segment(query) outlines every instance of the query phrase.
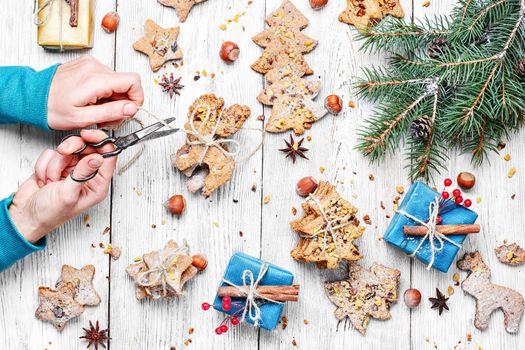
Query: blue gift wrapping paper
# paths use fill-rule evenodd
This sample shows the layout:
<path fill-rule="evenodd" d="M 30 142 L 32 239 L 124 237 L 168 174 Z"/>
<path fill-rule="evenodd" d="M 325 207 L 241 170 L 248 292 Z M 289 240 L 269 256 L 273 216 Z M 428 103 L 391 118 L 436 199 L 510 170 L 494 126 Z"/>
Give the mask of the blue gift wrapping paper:
<path fill-rule="evenodd" d="M 441 195 L 440 194 L 421 182 L 415 182 L 406 194 L 398 210 L 403 210 L 409 214 L 425 222 L 429 220 L 429 204 Z M 403 232 L 403 225 L 413 226 L 419 224 L 397 212 L 389 225 L 383 239 L 389 243 L 401 249 L 408 254 L 412 254 L 419 244 L 423 237 L 406 236 Z M 459 205 L 458 207 L 440 215 L 442 219 L 441 224 L 473 224 L 476 220 L 478 216 L 474 211 Z M 435 258 L 432 267 L 438 270 L 446 273 L 458 252 L 459 248 L 449 242 L 444 241 L 444 246 L 442 250 L 435 253 Z M 428 238 L 418 251 L 415 256 L 419 260 L 428 265 L 431 259 L 431 252 Z M 449 239 L 461 245 L 465 239 L 467 235 L 448 235 Z"/>
<path fill-rule="evenodd" d="M 268 264 L 268 269 L 258 285 L 292 285 L 294 277 L 292 273 L 279 267 L 243 253 L 235 253 L 230 259 L 223 278 L 237 285 L 242 286 L 243 282 L 242 277 L 244 270 L 251 270 L 254 276 L 254 280 L 258 278 L 260 269 L 263 263 Z M 259 321 L 259 326 L 264 329 L 269 330 L 275 329 L 282 314 L 283 304 L 277 303 L 265 302 L 260 306 L 261 314 L 261 318 Z M 222 298 L 216 295 L 214 302 L 214 308 L 221 312 L 231 315 L 240 309 L 233 304 L 239 302 L 245 305 L 245 298 L 232 298 L 232 305 L 231 309 L 227 311 L 222 308 Z M 245 320 L 250 324 L 254 325 L 254 320 L 247 314 Z M 219 286 L 228 286 L 223 281 Z"/>

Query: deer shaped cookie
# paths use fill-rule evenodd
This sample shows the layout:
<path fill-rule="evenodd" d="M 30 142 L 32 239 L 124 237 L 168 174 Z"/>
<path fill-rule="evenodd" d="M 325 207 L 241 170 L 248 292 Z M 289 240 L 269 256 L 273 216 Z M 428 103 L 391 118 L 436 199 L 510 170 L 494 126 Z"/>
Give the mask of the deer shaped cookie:
<path fill-rule="evenodd" d="M 522 295 L 515 290 L 491 283 L 491 274 L 489 266 L 484 263 L 478 250 L 474 252 L 465 254 L 462 259 L 457 262 L 457 267 L 461 270 L 468 271 L 467 277 L 461 284 L 462 289 L 476 299 L 476 312 L 474 322 L 475 327 L 480 330 L 485 330 L 488 326 L 489 319 L 493 311 L 499 308 L 503 309 L 505 329 L 509 333 L 517 333 L 524 310 L 524 299 Z"/>

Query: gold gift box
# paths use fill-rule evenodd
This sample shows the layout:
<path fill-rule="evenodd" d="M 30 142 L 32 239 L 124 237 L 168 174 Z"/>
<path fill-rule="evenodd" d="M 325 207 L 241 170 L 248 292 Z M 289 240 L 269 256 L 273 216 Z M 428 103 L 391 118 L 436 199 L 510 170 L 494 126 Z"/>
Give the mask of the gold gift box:
<path fill-rule="evenodd" d="M 95 0 L 78 0 L 78 27 L 72 27 L 69 22 L 71 11 L 70 5 L 64 0 L 52 0 L 49 4 L 49 0 L 38 0 L 38 6 L 43 9 L 37 15 L 38 23 L 42 23 L 38 27 L 38 45 L 48 49 L 81 49 L 93 47 L 93 12 Z M 50 5 L 45 6 L 46 2 Z"/>

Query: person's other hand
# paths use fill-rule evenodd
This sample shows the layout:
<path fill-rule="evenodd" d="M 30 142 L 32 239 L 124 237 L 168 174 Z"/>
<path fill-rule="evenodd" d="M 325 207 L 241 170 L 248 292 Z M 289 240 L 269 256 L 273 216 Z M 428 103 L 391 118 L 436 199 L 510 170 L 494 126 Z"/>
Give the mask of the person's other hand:
<path fill-rule="evenodd" d="M 48 124 L 51 129 L 60 130 L 69 130 L 83 128 L 96 124 L 100 127 L 117 125 L 137 112 L 138 107 L 143 104 L 144 96 L 139 75 L 135 73 L 115 72 L 95 59 L 89 56 L 85 56 L 59 66 L 51 83 L 48 99 Z"/>
<path fill-rule="evenodd" d="M 85 142 L 97 143 L 108 136 L 101 130 L 82 130 L 80 136 L 71 137 L 60 144 L 57 150 L 47 150 L 42 153 L 35 165 L 35 172 L 29 179 L 22 184 L 14 197 L 9 209 L 10 216 L 16 228 L 30 243 L 35 243 L 48 233 L 73 218 L 81 214 L 91 207 L 99 203 L 107 196 L 112 176 L 116 166 L 117 157 L 104 159 L 100 154 L 113 150 L 114 146 L 110 144 L 98 149 L 89 147 L 80 155 L 72 155 L 77 151 L 82 148 Z M 98 170 L 98 174 L 92 179 L 83 183 L 76 182 L 70 177 L 73 170 L 75 179 L 84 179 Z"/>

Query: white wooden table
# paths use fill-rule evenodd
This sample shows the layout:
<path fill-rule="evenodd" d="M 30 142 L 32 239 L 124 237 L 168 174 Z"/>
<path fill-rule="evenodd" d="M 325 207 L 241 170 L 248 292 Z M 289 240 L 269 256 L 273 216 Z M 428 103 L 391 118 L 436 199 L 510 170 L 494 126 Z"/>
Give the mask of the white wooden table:
<path fill-rule="evenodd" d="M 359 100 L 355 109 L 347 108 L 346 103 L 355 98 L 350 84 L 364 66 L 381 63 L 384 58 L 359 52 L 360 43 L 353 40 L 354 29 L 337 21 L 337 16 L 345 7 L 345 0 L 333 0 L 321 11 L 311 11 L 307 0 L 294 0 L 295 5 L 311 20 L 305 33 L 319 40 L 319 46 L 305 57 L 322 81 L 321 99 L 329 93 L 341 94 L 345 102 L 344 113 L 336 117 L 326 117 L 306 133 L 313 139 L 306 143 L 311 161 L 299 159 L 295 165 L 280 152 L 285 134 L 267 136 L 264 146 L 249 161 L 238 167 L 231 181 L 207 200 L 187 193 L 184 176 L 172 169 L 169 158 L 179 147 L 183 138 L 172 137 L 149 142 L 145 155 L 124 175 L 114 177 L 110 198 L 89 212 L 90 220 L 86 223 L 82 217 L 72 221 L 49 236 L 47 250 L 28 257 L 0 275 L 0 349 L 84 349 L 87 344 L 78 339 L 89 320 L 99 320 L 102 326 L 109 326 L 112 338 L 111 349 L 183 349 L 185 340 L 191 338 L 190 349 L 292 349 L 294 339 L 299 349 L 476 349 L 479 343 L 485 349 L 524 349 L 525 329 L 515 336 L 504 332 L 502 312 L 494 313 L 488 330 L 481 332 L 473 328 L 474 300 L 457 287 L 449 302 L 451 310 L 440 317 L 427 300 L 439 288 L 444 292 L 451 284 L 455 266 L 447 274 L 431 271 L 380 240 L 389 220 L 396 185 L 409 186 L 401 154 L 373 167 L 355 150 L 356 128 L 371 114 L 371 105 Z M 225 98 L 227 104 L 240 103 L 249 105 L 253 111 L 247 127 L 260 127 L 259 114 L 269 115 L 270 111 L 255 100 L 263 85 L 263 77 L 248 67 L 263 52 L 249 38 L 264 29 L 264 16 L 280 5 L 281 0 L 255 0 L 249 7 L 246 0 L 210 0 L 194 7 L 187 21 L 182 24 L 179 43 L 185 56 L 183 69 L 167 69 L 183 76 L 182 96 L 170 100 L 153 81 L 161 75 L 150 71 L 146 57 L 132 50 L 132 43 L 142 36 L 142 25 L 148 17 L 166 27 L 180 25 L 175 12 L 153 0 L 131 1 L 99 0 L 96 7 L 95 47 L 88 52 L 57 53 L 45 51 L 36 45 L 36 30 L 32 24 L 33 0 L 3 2 L 0 17 L 0 65 L 27 65 L 40 69 L 57 62 L 64 62 L 87 53 L 118 71 L 140 72 L 146 96 L 145 107 L 163 116 L 178 116 L 182 125 L 189 104 L 202 93 L 213 92 Z M 367 336 L 362 336 L 348 324 L 338 323 L 333 314 L 335 308 L 324 294 L 323 281 L 347 277 L 345 270 L 321 271 L 314 266 L 296 262 L 288 255 L 299 237 L 289 229 L 292 206 L 300 207 L 301 200 L 295 193 L 295 182 L 306 174 L 337 183 L 340 193 L 359 206 L 361 215 L 368 213 L 372 221 L 358 245 L 365 256 L 361 263 L 367 266 L 376 261 L 401 270 L 400 294 L 410 286 L 420 289 L 424 297 L 420 307 L 411 312 L 401 301 L 391 307 L 392 319 L 388 321 L 371 320 Z M 211 300 L 230 256 L 235 251 L 242 251 L 292 270 L 301 286 L 301 302 L 287 304 L 283 312 L 289 320 L 288 328 L 267 332 L 241 326 L 226 335 L 216 336 L 213 331 L 223 317 L 217 312 L 202 312 L 200 303 Z M 504 150 L 513 156 L 509 163 L 493 153 L 490 158 L 491 164 L 479 169 L 472 169 L 467 156 L 452 156 L 449 164 L 450 174 L 442 174 L 441 179 L 469 169 L 477 174 L 478 182 L 469 198 L 481 197 L 481 203 L 473 206 L 480 216 L 483 234 L 467 239 L 464 250 L 479 249 L 492 269 L 493 281 L 525 292 L 524 267 L 512 268 L 497 262 L 493 249 L 505 239 L 525 245 L 522 222 L 525 199 L 522 170 L 525 141 L 518 135 Z M 133 284 L 124 269 L 135 257 L 163 246 L 170 239 L 189 241 L 193 253 L 202 252 L 209 259 L 208 269 L 188 284 L 185 298 L 168 302 L 140 302 L 135 299 Z M 53 286 L 64 263 L 79 267 L 89 263 L 96 266 L 95 286 L 104 301 L 97 307 L 87 307 L 83 316 L 69 323 L 62 333 L 35 318 L 38 285 Z M 0 127 L 0 196 L 8 196 L 32 171 L 34 162 L 42 150 L 55 147 L 64 134 L 42 132 L 27 126 L 14 125 Z M 453 0 L 434 0 L 428 8 L 422 7 L 421 1 L 402 0 L 407 18 L 449 13 Z M 241 56 L 235 64 L 227 66 L 217 56 L 222 40 L 234 40 L 241 48 Z M 172 217 L 161 204 L 174 193 L 183 193 L 188 200 L 186 213 L 180 218 Z M 122 20 L 116 35 L 105 34 L 99 24 L 104 14 L 118 7 Z M 124 251 L 119 261 L 113 261 L 97 246 L 100 242 L 120 247 Z M 225 20 L 246 9 L 246 14 L 222 32 L 219 27 Z M 244 145 L 256 145 L 257 134 L 243 133 L 238 138 Z M 216 74 L 216 78 L 203 77 L 194 83 L 195 72 L 205 70 Z M 518 173 L 510 180 L 505 175 L 511 166 L 517 166 Z M 134 151 L 130 150 L 121 155 L 120 164 L 130 158 Z M 265 195 L 272 196 L 269 204 L 262 204 Z M 111 234 L 102 235 L 105 227 L 111 227 Z M 472 342 L 466 342 L 467 333 L 472 333 Z M 192 335 L 187 334 L 190 327 L 196 329 Z M 387 205 L 384 211 L 380 206 L 381 200 Z M 327 168 L 322 175 L 320 165 Z"/>

